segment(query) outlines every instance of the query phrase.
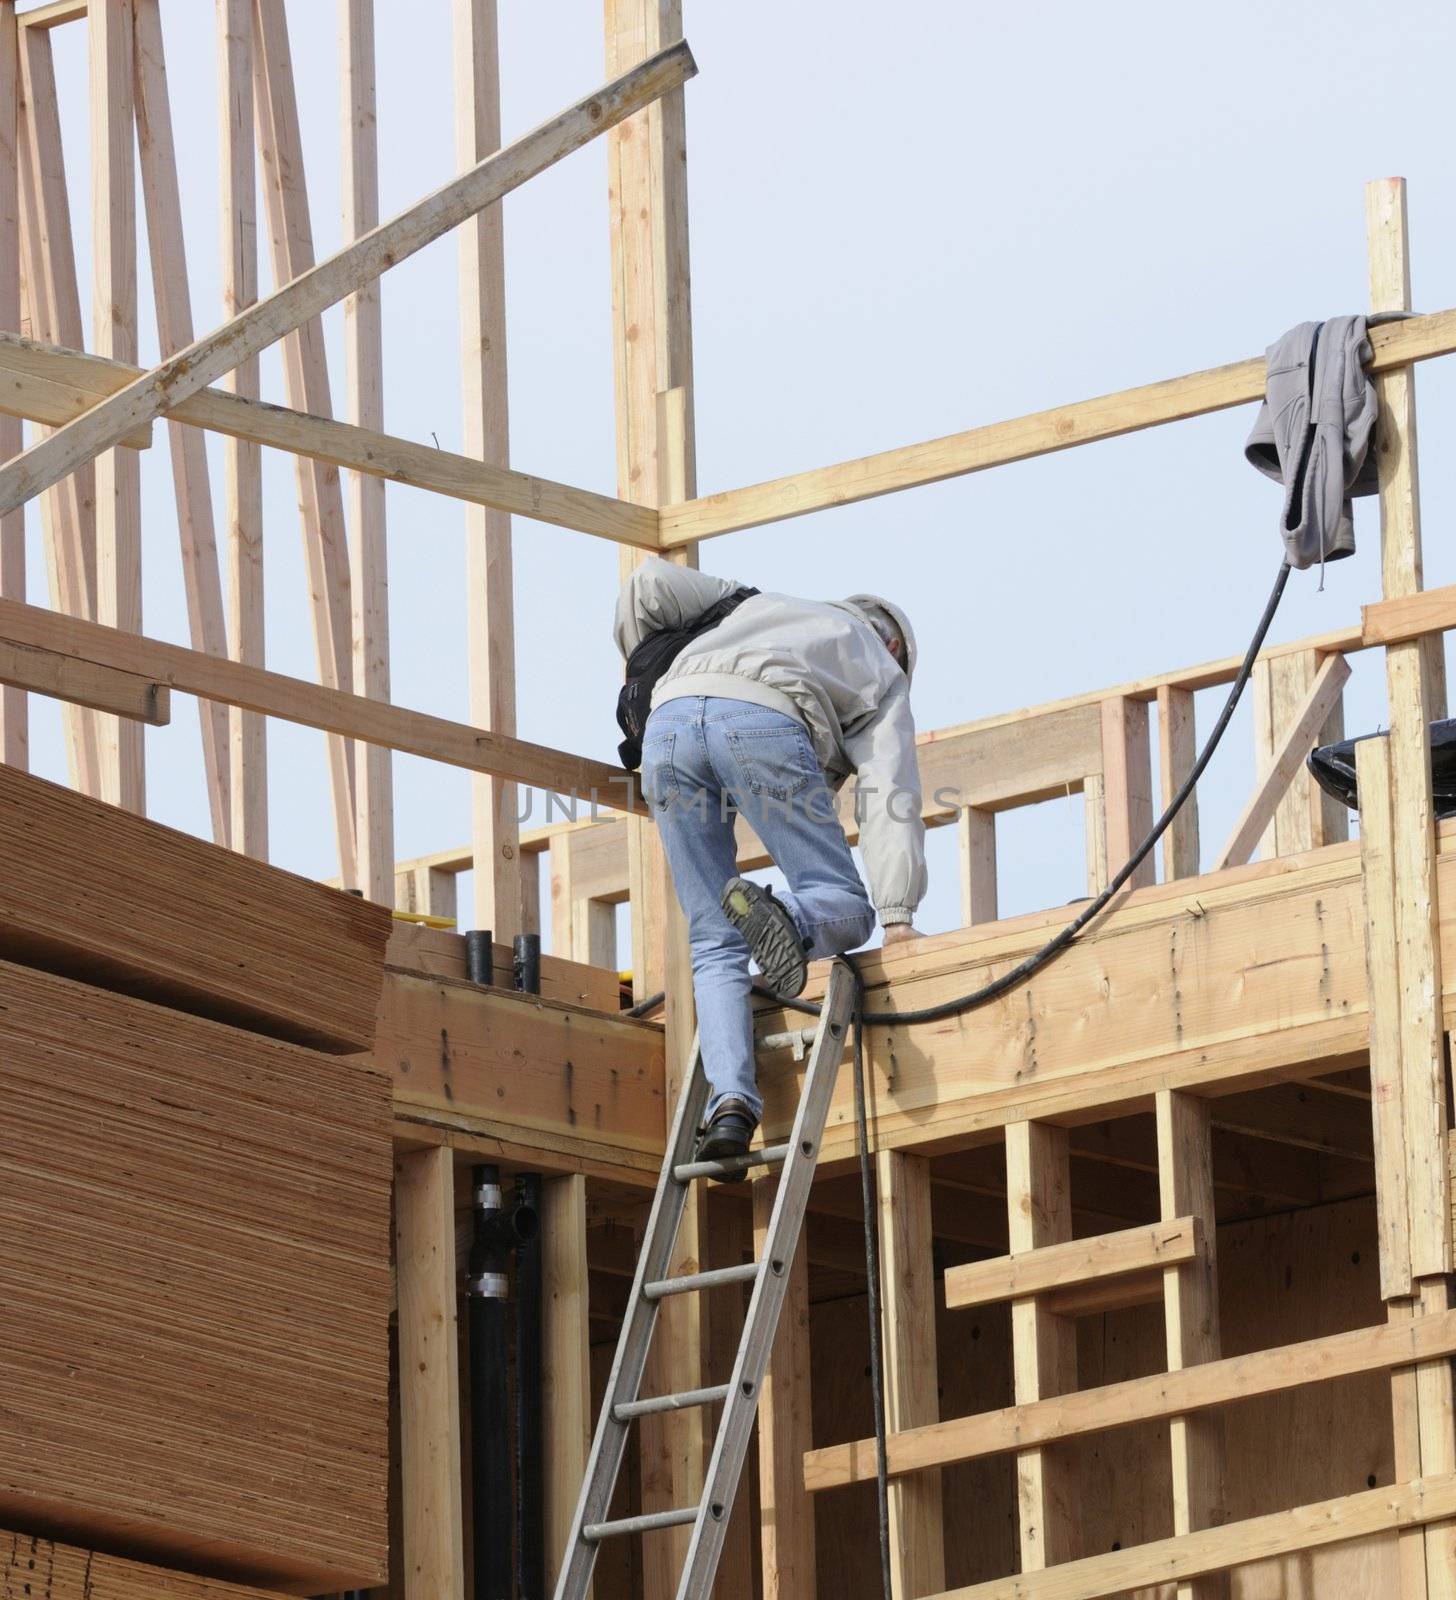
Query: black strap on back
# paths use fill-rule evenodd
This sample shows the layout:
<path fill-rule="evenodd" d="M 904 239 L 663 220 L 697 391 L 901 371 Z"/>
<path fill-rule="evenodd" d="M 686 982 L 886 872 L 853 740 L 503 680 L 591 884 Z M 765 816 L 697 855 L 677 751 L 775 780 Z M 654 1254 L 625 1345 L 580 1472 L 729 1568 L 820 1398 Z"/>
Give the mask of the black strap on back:
<path fill-rule="evenodd" d="M 658 630 L 647 635 L 631 653 L 626 666 L 626 678 L 618 697 L 617 720 L 624 737 L 619 746 L 619 757 L 624 767 L 634 771 L 639 768 L 642 755 L 641 741 L 655 688 L 679 654 L 691 642 L 712 629 L 745 601 L 761 592 L 755 588 L 740 587 L 714 603 L 691 624 L 678 628 Z"/>

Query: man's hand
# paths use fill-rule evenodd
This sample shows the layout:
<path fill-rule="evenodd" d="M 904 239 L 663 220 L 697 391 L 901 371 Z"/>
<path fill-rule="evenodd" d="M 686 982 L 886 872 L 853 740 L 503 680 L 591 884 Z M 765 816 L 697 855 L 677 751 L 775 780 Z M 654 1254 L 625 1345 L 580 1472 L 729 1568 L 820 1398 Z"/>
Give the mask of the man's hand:
<path fill-rule="evenodd" d="M 883 943 L 886 947 L 922 937 L 921 933 L 910 923 L 892 923 L 884 928 L 883 937 Z"/>

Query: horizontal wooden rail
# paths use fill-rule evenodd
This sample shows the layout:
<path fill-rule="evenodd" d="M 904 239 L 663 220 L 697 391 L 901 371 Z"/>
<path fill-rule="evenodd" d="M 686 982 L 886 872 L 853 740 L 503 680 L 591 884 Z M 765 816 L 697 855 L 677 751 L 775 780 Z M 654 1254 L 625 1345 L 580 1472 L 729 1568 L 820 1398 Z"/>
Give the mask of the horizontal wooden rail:
<path fill-rule="evenodd" d="M 665 509 L 662 514 L 663 546 L 670 549 L 714 536 L 955 477 L 1247 403 L 1263 398 L 1266 361 L 1256 358 L 1052 409 L 747 487 L 695 498 Z M 1446 310 L 1370 329 L 1373 373 L 1456 351 L 1456 310 Z"/>
<path fill-rule="evenodd" d="M 239 313 L 0 467 L 0 514 L 22 505 L 144 425 L 409 257 L 604 132 L 681 85 L 697 71 L 688 45 L 681 41 L 646 59 L 335 253 Z"/>
<path fill-rule="evenodd" d="M 601 805 L 619 810 L 642 809 L 635 775 L 602 763 L 495 733 L 96 624 L 16 601 L 0 599 L 0 642 L 44 650 L 107 669 L 134 674 L 181 692 L 444 763 L 559 792 L 595 798 Z"/>
<path fill-rule="evenodd" d="M 1367 647 L 1405 642 L 1456 627 L 1456 585 L 1449 585 L 1367 605 L 1362 608 L 1362 644 Z"/>
<path fill-rule="evenodd" d="M 1311 1340 L 933 1424 L 891 1435 L 887 1445 L 888 1471 L 894 1476 L 1031 1447 L 1081 1435 L 1174 1416 L 1367 1371 L 1395 1368 L 1456 1353 L 1456 1311 Z M 805 1457 L 805 1487 L 815 1492 L 873 1479 L 876 1470 L 873 1438 L 809 1451 Z"/>
<path fill-rule="evenodd" d="M 941 1592 L 931 1600 L 1097 1600 L 1232 1569 L 1260 1561 L 1447 1519 L 1456 1511 L 1456 1474 L 1445 1474 L 1385 1488 L 1378 1488 L 1056 1565 L 1051 1567 Z"/>
<path fill-rule="evenodd" d="M 48 29 L 69 22 L 84 19 L 88 13 L 88 0 L 51 0 L 51 3 L 42 5 L 17 13 L 17 21 L 20 26 Z"/>
<path fill-rule="evenodd" d="M 0 683 L 155 726 L 166 726 L 170 721 L 170 691 L 166 686 L 141 675 L 66 656 L 51 649 L 31 647 L 0 639 Z"/>
<path fill-rule="evenodd" d="M 645 549 L 658 548 L 658 514 L 656 510 L 365 428 L 206 388 L 166 411 L 171 419 L 391 481 Z M 0 411 L 59 427 L 137 379 L 143 369 L 96 356 L 38 343 L 0 330 Z M 150 429 L 123 441 L 140 447 L 150 442 Z"/>
<path fill-rule="evenodd" d="M 965 1308 L 985 1305 L 1193 1260 L 1199 1249 L 1199 1219 L 1187 1216 L 1175 1220 L 1059 1244 L 946 1269 L 945 1302 L 948 1308 Z"/>

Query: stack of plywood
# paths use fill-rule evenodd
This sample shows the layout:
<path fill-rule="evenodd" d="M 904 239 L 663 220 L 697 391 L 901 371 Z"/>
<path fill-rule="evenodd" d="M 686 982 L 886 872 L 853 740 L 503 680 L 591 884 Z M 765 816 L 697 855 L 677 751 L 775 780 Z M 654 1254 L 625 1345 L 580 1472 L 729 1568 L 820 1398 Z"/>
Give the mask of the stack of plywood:
<path fill-rule="evenodd" d="M 271 1600 L 263 1591 L 168 1570 L 0 1529 L 0 1600 Z"/>
<path fill-rule="evenodd" d="M 352 1051 L 370 1048 L 391 920 L 387 909 L 270 867 L 0 764 L 0 958 L 36 965 L 325 1050 Z"/>

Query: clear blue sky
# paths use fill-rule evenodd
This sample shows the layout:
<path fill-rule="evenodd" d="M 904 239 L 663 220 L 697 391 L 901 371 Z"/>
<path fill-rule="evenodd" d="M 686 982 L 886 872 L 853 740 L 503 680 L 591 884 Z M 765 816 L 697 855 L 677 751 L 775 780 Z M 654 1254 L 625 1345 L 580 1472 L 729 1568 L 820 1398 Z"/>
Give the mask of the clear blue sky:
<path fill-rule="evenodd" d="M 687 0 L 686 30 L 702 71 L 687 90 L 700 489 L 730 487 L 1254 354 L 1292 323 L 1365 306 L 1364 180 L 1397 172 L 1409 178 L 1417 308 L 1456 304 L 1456 151 L 1450 136 L 1451 7 L 1403 0 L 1378 16 L 1358 4 L 1041 6 L 707 3 Z M 1278 492 L 1241 459 L 1251 412 L 1241 410 L 711 542 L 701 564 L 760 586 L 825 596 L 880 590 L 910 609 L 922 643 L 915 701 L 921 727 L 940 726 L 1241 650 L 1278 564 Z M 598 142 L 506 200 L 512 458 L 519 467 L 611 493 L 614 473 L 605 150 Z M 617 664 L 608 634 L 617 552 L 602 541 L 518 520 L 516 558 L 520 733 L 567 749 L 609 757 Z M 451 501 L 389 486 L 395 700 L 445 716 L 466 716 L 463 512 Z M 378 0 L 382 207 L 398 210 L 452 174 L 448 4 Z M 384 279 L 388 430 L 455 448 L 460 427 L 455 244 L 443 240 Z M 195 316 L 199 329 L 218 321 L 217 114 L 212 6 L 163 0 Z M 505 137 L 510 139 L 604 77 L 599 4 L 502 0 Z M 339 241 L 337 44 L 330 0 L 290 0 L 310 193 L 320 254 Z M 1083 892 L 1081 801 L 1073 797 L 1004 820 L 1000 836 L 1003 910 L 1057 903 Z M 273 853 L 280 865 L 324 877 L 336 871 L 319 736 L 275 725 L 271 736 Z M 291 460 L 271 456 L 266 467 L 269 665 L 313 674 Z M 1456 580 L 1451 540 L 1454 368 L 1430 363 L 1418 375 L 1428 583 Z M 1377 514 L 1359 507 L 1357 559 L 1292 581 L 1277 637 L 1345 626 L 1378 588 Z M 186 642 L 165 430 L 144 463 L 146 631 Z M 398 855 L 463 843 L 468 833 L 467 780 L 451 770 L 396 758 Z M 182 701 L 173 728 L 148 734 L 151 814 L 206 832 L 196 713 Z M 86 306 L 90 304 L 83 25 L 54 34 Z M 1246 716 L 1205 784 L 1205 847 L 1215 848 L 1253 778 Z M 934 835 L 927 930 L 959 921 L 952 838 Z M 1378 664 L 1361 663 L 1348 695 L 1350 731 L 1376 726 L 1385 713 Z M 36 711 L 36 768 L 61 772 L 57 717 Z M 336 405 L 343 375 L 337 312 L 328 319 Z M 44 599 L 44 567 L 33 516 L 32 597 Z M 143 268 L 143 355 L 157 353 Z M 265 394 L 283 399 L 277 357 L 265 363 Z M 1200 732 L 1215 712 L 1200 696 Z"/>

